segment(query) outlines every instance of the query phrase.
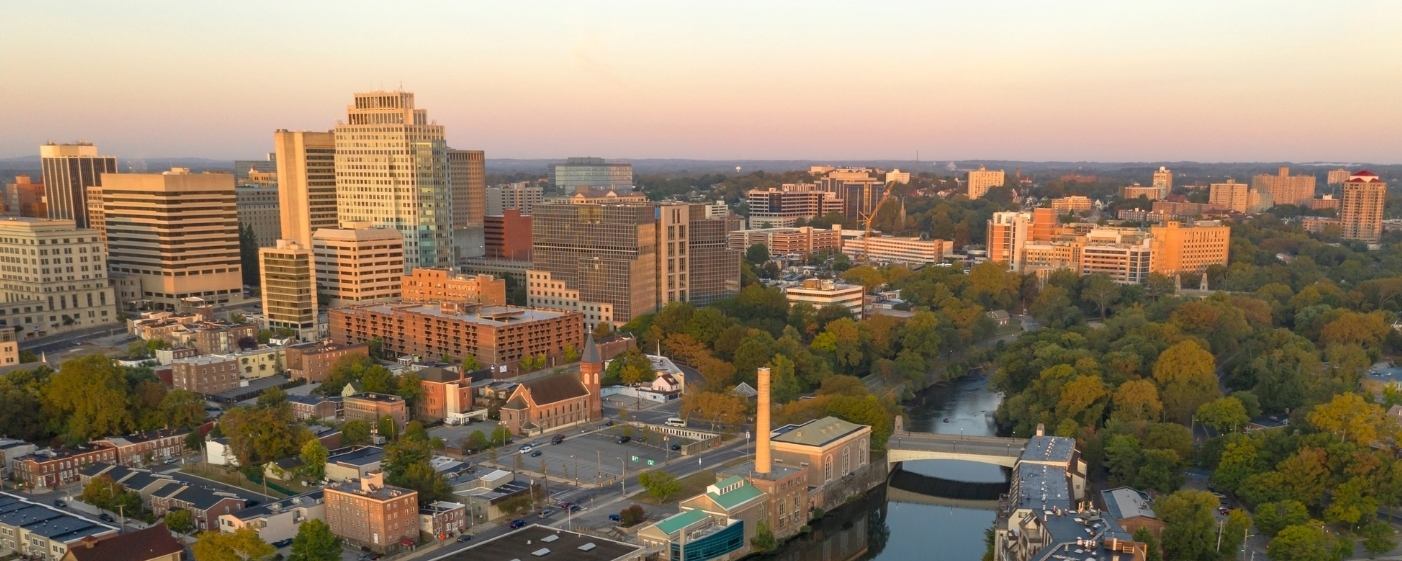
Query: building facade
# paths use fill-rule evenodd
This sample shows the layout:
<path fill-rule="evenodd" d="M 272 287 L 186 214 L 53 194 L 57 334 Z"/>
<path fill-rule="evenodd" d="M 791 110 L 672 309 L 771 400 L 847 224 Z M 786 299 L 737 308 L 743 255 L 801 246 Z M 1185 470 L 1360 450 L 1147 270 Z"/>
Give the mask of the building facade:
<path fill-rule="evenodd" d="M 355 420 L 364 421 L 373 427 L 378 420 L 386 417 L 392 419 L 401 431 L 407 424 L 409 420 L 408 411 L 404 399 L 396 395 L 367 392 L 343 397 L 342 416 L 346 422 Z M 395 435 L 380 435 L 390 439 Z"/>
<path fill-rule="evenodd" d="M 841 250 L 842 244 L 840 226 L 836 229 L 815 229 L 811 227 L 754 229 L 733 231 L 728 234 L 728 244 L 731 249 L 743 251 L 756 244 L 766 245 L 771 255 L 788 255 L 793 254 L 804 255 L 816 252 Z"/>
<path fill-rule="evenodd" d="M 116 158 L 109 156 L 100 156 L 95 146 L 89 143 L 63 144 L 50 143 L 40 146 L 40 153 L 45 193 L 45 205 L 49 219 L 72 220 L 78 228 L 88 228 L 87 204 L 87 188 L 93 186 L 102 186 L 102 174 L 114 174 L 118 172 Z"/>
<path fill-rule="evenodd" d="M 354 102 L 347 107 L 348 119 L 335 128 L 336 191 L 338 219 L 342 222 L 368 223 L 399 231 L 403 241 L 404 273 L 417 266 L 448 266 L 452 264 L 452 200 L 444 126 L 429 123 L 426 110 L 415 108 L 413 92 L 376 91 L 354 94 Z"/>
<path fill-rule="evenodd" d="M 479 307 L 448 303 L 440 305 L 380 305 L 335 309 L 330 312 L 330 337 L 337 343 L 357 344 L 380 338 L 385 352 L 429 358 L 474 356 L 482 363 L 506 368 L 502 374 L 519 372 L 519 362 L 527 356 L 545 356 L 554 364 L 560 364 L 567 348 L 581 349 L 583 328 L 582 316 L 577 313 L 506 307 Z"/>
<path fill-rule="evenodd" d="M 382 472 L 375 472 L 357 481 L 331 484 L 325 487 L 324 493 L 326 521 L 333 534 L 355 545 L 369 547 L 380 552 L 399 549 L 406 540 L 410 546 L 415 544 L 419 535 L 417 496 L 416 491 L 385 485 Z"/>
<path fill-rule="evenodd" d="M 750 210 L 749 227 L 759 229 L 791 227 L 800 219 L 809 220 L 832 213 L 842 213 L 844 206 L 836 194 L 818 190 L 815 184 L 785 184 L 779 189 L 750 190 L 746 194 L 746 200 Z"/>
<path fill-rule="evenodd" d="M 1052 199 L 1051 207 L 1057 214 L 1061 215 L 1078 212 L 1089 212 L 1093 207 L 1093 202 L 1087 197 L 1078 195 Z"/>
<path fill-rule="evenodd" d="M 290 346 L 286 348 L 286 366 L 291 379 L 304 379 L 311 383 L 322 383 L 328 378 L 331 366 L 341 357 L 355 354 L 368 355 L 368 344 L 338 344 L 333 342 L 317 341 Z"/>
<path fill-rule="evenodd" d="M 818 190 L 833 194 L 841 201 L 843 215 L 849 218 L 861 218 L 874 213 L 886 190 L 885 174 L 870 168 L 835 168 L 817 180 L 816 186 Z"/>
<path fill-rule="evenodd" d="M 1375 174 L 1365 170 L 1351 174 L 1348 180 L 1343 183 L 1339 218 L 1342 238 L 1376 242 L 1380 239 L 1382 232 L 1382 221 L 1386 199 L 1386 184 Z"/>
<path fill-rule="evenodd" d="M 1154 244 L 1154 262 L 1153 271 L 1170 277 L 1181 273 L 1198 274 L 1204 273 L 1212 265 L 1227 266 L 1230 241 L 1230 228 L 1216 221 L 1197 221 L 1186 226 L 1178 221 L 1169 221 L 1163 225 L 1150 228 Z"/>
<path fill-rule="evenodd" d="M 1271 193 L 1274 205 L 1285 205 L 1308 206 L 1308 201 L 1314 198 L 1316 179 L 1313 175 L 1290 175 L 1288 166 L 1280 166 L 1277 175 L 1259 174 L 1252 177 L 1252 188 L 1259 191 Z"/>
<path fill-rule="evenodd" d="M 0 326 L 17 328 L 19 337 L 33 337 L 115 323 L 117 319 L 117 301 L 115 291 L 108 284 L 106 267 L 107 257 L 96 231 L 76 228 L 71 220 L 48 220 L 24 217 L 6 217 L 0 224 Z M 20 313 L 32 309 L 34 314 Z"/>
<path fill-rule="evenodd" d="M 842 240 L 842 252 L 855 260 L 864 258 L 876 263 L 892 263 L 906 265 L 923 265 L 943 262 L 946 256 L 952 254 L 952 241 L 914 237 L 876 236 L 864 236 L 860 238 Z"/>
<path fill-rule="evenodd" d="M 273 247 L 281 234 L 281 214 L 278 188 L 247 184 L 237 186 L 235 190 L 236 211 L 239 224 L 244 227 L 251 228 L 260 247 Z"/>
<path fill-rule="evenodd" d="M 404 300 L 412 302 L 453 302 L 497 306 L 506 306 L 506 292 L 505 281 L 490 275 L 464 275 L 453 273 L 450 269 L 427 268 L 417 268 L 410 275 L 402 276 L 401 296 Z"/>
<path fill-rule="evenodd" d="M 139 276 L 142 286 L 143 298 L 163 308 L 172 309 L 183 299 L 196 296 L 216 305 L 242 301 L 242 280 L 237 217 L 233 179 L 230 174 L 190 174 L 187 169 L 177 168 L 163 174 L 109 174 L 103 180 L 103 209 L 112 271 Z"/>
<path fill-rule="evenodd" d="M 513 209 L 519 210 L 521 215 L 530 216 L 535 205 L 543 202 L 543 188 L 529 182 L 519 182 L 494 186 L 486 188 L 486 216 L 502 216 L 506 210 Z"/>
<path fill-rule="evenodd" d="M 261 289 L 263 312 L 269 329 L 289 329 L 297 333 L 298 337 L 305 341 L 317 339 L 318 299 L 311 249 L 294 241 L 278 239 L 273 248 L 264 247 L 259 250 Z"/>
<path fill-rule="evenodd" d="M 237 360 L 227 355 L 208 355 L 176 360 L 171 362 L 172 374 L 172 386 L 176 389 L 181 389 L 203 395 L 214 395 L 237 388 L 241 382 L 240 370 Z"/>
<path fill-rule="evenodd" d="M 578 292 L 578 300 L 585 302 L 598 302 L 612 306 L 614 323 L 625 323 L 634 317 L 657 310 L 658 241 L 656 207 L 640 205 L 565 204 L 543 204 L 536 207 L 533 217 L 532 242 L 532 261 L 534 270 L 549 273 L 553 279 Z"/>
<path fill-rule="evenodd" d="M 970 199 L 977 199 L 982 197 L 990 189 L 994 187 L 1003 187 L 1005 179 L 1005 174 L 1003 170 L 991 171 L 982 166 L 977 170 L 972 170 L 967 173 L 967 194 Z"/>
<path fill-rule="evenodd" d="M 1133 200 L 1140 197 L 1144 197 L 1149 200 L 1157 200 L 1161 198 L 1163 191 L 1160 187 L 1150 186 L 1143 186 L 1136 184 L 1129 186 L 1121 187 L 1121 198 L 1128 200 Z"/>
<path fill-rule="evenodd" d="M 335 132 L 324 132 L 279 130 L 274 133 L 275 156 L 277 169 L 281 234 L 278 238 L 294 240 L 304 245 L 311 245 L 314 231 L 325 228 L 335 228 L 339 226 L 337 206 L 335 143 Z"/>
<path fill-rule="evenodd" d="M 532 228 L 533 218 L 519 209 L 506 209 L 499 215 L 489 215 L 485 217 L 484 234 L 485 257 L 489 259 L 502 259 L 520 261 L 531 261 Z"/>
<path fill-rule="evenodd" d="M 12 216 L 43 218 L 49 218 L 45 201 L 46 196 L 44 183 L 33 183 L 29 175 L 15 175 L 13 183 L 6 184 L 4 195 L 5 214 Z"/>
<path fill-rule="evenodd" d="M 573 192 L 578 187 L 629 188 L 633 187 L 633 173 L 631 163 L 608 163 L 603 158 L 589 157 L 572 157 L 566 159 L 566 163 L 550 163 L 548 176 L 552 187 L 559 192 Z"/>
<path fill-rule="evenodd" d="M 785 289 L 785 295 L 790 304 L 805 302 L 817 309 L 830 305 L 834 305 L 846 308 L 855 319 L 861 319 L 864 315 L 865 291 L 862 286 L 837 283 L 824 279 L 806 279 L 801 286 L 789 287 Z"/>
<path fill-rule="evenodd" d="M 312 248 L 318 290 L 330 296 L 330 307 L 335 307 L 382 302 L 399 298 L 406 259 L 405 240 L 395 229 L 371 227 L 365 223 L 356 224 L 352 223 L 343 228 L 319 229 L 313 235 Z"/>
<path fill-rule="evenodd" d="M 449 148 L 447 152 L 449 189 L 451 197 L 449 204 L 452 222 L 452 262 L 457 263 L 464 259 L 483 256 L 482 236 L 485 212 L 485 152 L 478 150 L 459 150 Z"/>

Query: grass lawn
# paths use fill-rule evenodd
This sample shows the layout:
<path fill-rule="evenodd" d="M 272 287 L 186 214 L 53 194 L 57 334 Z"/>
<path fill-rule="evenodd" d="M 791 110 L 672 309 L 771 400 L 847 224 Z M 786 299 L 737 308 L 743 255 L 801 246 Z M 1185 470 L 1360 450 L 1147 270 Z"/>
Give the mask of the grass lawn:
<path fill-rule="evenodd" d="M 641 492 L 629 497 L 631 501 L 639 503 L 657 506 L 665 504 L 671 504 L 695 496 L 704 492 L 706 487 L 716 482 L 715 472 L 707 470 L 699 472 L 678 480 L 681 485 L 681 490 L 669 496 L 666 503 L 659 502 L 645 491 Z"/>

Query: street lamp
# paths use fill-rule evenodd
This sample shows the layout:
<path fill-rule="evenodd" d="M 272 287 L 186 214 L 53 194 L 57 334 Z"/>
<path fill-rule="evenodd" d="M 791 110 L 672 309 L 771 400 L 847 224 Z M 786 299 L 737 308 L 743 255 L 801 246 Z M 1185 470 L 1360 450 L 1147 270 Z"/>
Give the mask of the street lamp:
<path fill-rule="evenodd" d="M 572 454 L 570 457 L 574 462 L 574 471 L 575 475 L 576 487 L 580 486 L 579 485 L 579 474 L 578 461 L 577 456 Z"/>
<path fill-rule="evenodd" d="M 621 474 L 620 479 L 622 496 L 626 498 L 626 463 L 623 457 L 619 456 L 618 459 L 620 460 L 621 470 Z"/>

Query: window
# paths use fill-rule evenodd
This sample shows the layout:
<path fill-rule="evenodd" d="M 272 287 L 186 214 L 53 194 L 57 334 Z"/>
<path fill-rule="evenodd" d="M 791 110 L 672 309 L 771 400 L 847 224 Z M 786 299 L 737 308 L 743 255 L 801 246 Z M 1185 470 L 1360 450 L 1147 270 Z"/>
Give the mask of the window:
<path fill-rule="evenodd" d="M 824 474 L 824 482 L 832 480 L 833 474 L 834 460 L 832 455 L 828 455 L 825 459 Z"/>

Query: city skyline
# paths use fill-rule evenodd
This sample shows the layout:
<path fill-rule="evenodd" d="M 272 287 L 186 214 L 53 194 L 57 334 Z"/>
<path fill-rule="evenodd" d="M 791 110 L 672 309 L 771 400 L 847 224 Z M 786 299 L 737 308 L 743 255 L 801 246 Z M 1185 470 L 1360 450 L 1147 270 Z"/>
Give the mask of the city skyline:
<path fill-rule="evenodd" d="M 0 157 L 29 156 L 42 142 L 92 141 L 120 158 L 243 158 L 270 152 L 272 130 L 331 130 L 351 92 L 381 89 L 413 91 L 448 133 L 448 144 L 485 150 L 489 158 L 557 158 L 584 153 L 612 158 L 895 159 L 921 154 L 922 160 L 1257 161 L 1339 161 L 1400 163 L 1391 147 L 1402 141 L 1402 110 L 1386 96 L 1402 82 L 1402 48 L 1385 34 L 1349 41 L 1350 27 L 1361 20 L 1380 30 L 1402 21 L 1402 7 L 1389 4 L 1320 5 L 1278 4 L 1060 7 L 1016 2 L 987 5 L 784 5 L 713 7 L 612 4 L 559 5 L 551 9 L 516 6 L 438 7 L 433 17 L 375 18 L 372 11 L 300 5 L 166 6 L 137 9 L 96 4 L 80 10 L 48 5 L 13 5 L 3 9 L 18 25 L 10 32 L 13 73 L 45 77 L 42 89 L 7 80 Z"/>

